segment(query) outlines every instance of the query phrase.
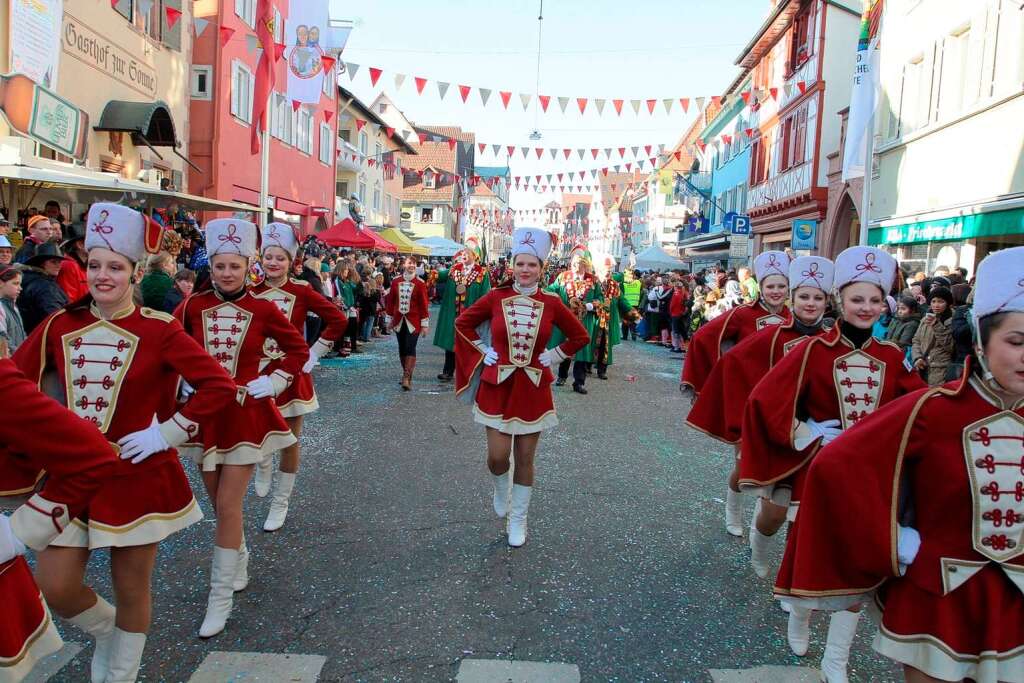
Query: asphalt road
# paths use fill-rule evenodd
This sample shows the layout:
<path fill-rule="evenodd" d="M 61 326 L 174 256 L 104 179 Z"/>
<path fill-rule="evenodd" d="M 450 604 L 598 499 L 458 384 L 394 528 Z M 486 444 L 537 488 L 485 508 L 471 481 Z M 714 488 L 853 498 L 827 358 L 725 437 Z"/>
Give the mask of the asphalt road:
<path fill-rule="evenodd" d="M 785 642 L 785 615 L 770 597 L 770 581 L 757 579 L 749 567 L 747 542 L 724 534 L 721 497 L 732 451 L 682 425 L 687 406 L 678 393 L 679 360 L 663 349 L 628 341 L 617 349 L 610 381 L 589 380 L 589 396 L 576 396 L 566 387 L 555 389 L 561 425 L 541 438 L 527 545 L 512 551 L 490 507 L 490 482 L 484 463 L 484 435 L 466 407 L 434 379 L 443 361 L 439 351 L 423 340 L 413 392 L 401 393 L 394 340 L 370 343 L 368 353 L 315 370 L 322 410 L 307 421 L 303 463 L 286 528 L 272 535 L 261 531 L 269 499 L 247 498 L 247 534 L 252 552 L 250 588 L 238 595 L 227 631 L 206 642 L 195 636 L 205 608 L 213 529 L 212 514 L 204 493 L 197 493 L 208 519 L 162 544 L 155 580 L 153 626 L 140 681 L 187 681 L 211 651 L 324 655 L 320 681 L 453 681 L 465 658 L 576 664 L 583 681 L 709 681 L 711 669 L 749 669 L 763 665 L 816 666 L 824 646 L 826 618 L 816 617 L 810 653 L 803 659 L 791 655 Z M 869 649 L 873 627 L 862 624 L 851 662 L 852 681 L 897 681 L 896 668 Z M 51 680 L 86 681 L 91 646 L 83 650 Z M 109 598 L 106 555 L 100 552 L 90 564 L 89 581 Z M 66 627 L 67 641 L 87 642 L 74 628 Z"/>

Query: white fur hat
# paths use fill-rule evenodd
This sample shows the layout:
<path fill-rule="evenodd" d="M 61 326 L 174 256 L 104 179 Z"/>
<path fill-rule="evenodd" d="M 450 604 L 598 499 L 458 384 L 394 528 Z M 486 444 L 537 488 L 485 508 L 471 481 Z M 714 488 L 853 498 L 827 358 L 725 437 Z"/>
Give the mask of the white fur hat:
<path fill-rule="evenodd" d="M 826 293 L 832 292 L 835 270 L 834 264 L 829 259 L 818 256 L 799 256 L 791 262 L 789 268 L 789 282 L 791 291 L 804 286 L 819 288 Z"/>
<path fill-rule="evenodd" d="M 87 216 L 84 246 L 87 251 L 96 248 L 105 248 L 124 256 L 134 263 L 139 261 L 147 254 L 156 254 L 159 250 L 163 231 L 162 227 L 135 209 L 114 203 L 99 202 L 91 205 Z"/>
<path fill-rule="evenodd" d="M 760 282 L 765 278 L 772 275 L 780 275 L 788 279 L 790 260 L 789 256 L 783 251 L 769 250 L 758 255 L 755 259 L 753 265 L 756 280 Z"/>
<path fill-rule="evenodd" d="M 284 249 L 293 260 L 295 258 L 299 245 L 298 239 L 294 229 L 291 225 L 279 222 L 271 222 L 261 229 L 261 238 L 262 240 L 261 251 L 273 246 Z"/>
<path fill-rule="evenodd" d="M 1024 312 L 1024 247 L 1012 247 L 993 252 L 984 258 L 977 267 L 972 313 L 976 324 L 985 316 L 1005 312 Z"/>
<path fill-rule="evenodd" d="M 897 262 L 890 254 L 878 248 L 865 246 L 855 246 L 842 251 L 835 260 L 835 289 L 840 290 L 848 284 L 860 282 L 867 282 L 878 286 L 886 296 L 892 287 L 897 269 Z"/>
<path fill-rule="evenodd" d="M 254 257 L 258 255 L 257 242 L 257 226 L 249 221 L 231 218 L 233 219 L 214 219 L 206 223 L 205 230 L 206 249 L 210 258 L 220 254 L 235 254 L 247 257 Z"/>
<path fill-rule="evenodd" d="M 512 243 L 511 256 L 514 260 L 516 255 L 523 253 L 530 254 L 545 262 L 556 240 L 550 233 L 541 228 L 522 227 L 515 230 L 512 236 Z"/>

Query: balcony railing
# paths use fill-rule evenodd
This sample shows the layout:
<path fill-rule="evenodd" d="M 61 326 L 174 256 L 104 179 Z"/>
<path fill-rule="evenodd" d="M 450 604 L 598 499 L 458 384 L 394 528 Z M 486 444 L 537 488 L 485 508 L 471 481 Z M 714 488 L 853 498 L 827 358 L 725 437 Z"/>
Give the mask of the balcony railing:
<path fill-rule="evenodd" d="M 337 149 L 339 170 L 359 172 L 365 162 L 365 158 L 358 149 L 350 143 L 339 137 Z M 352 159 L 355 154 L 356 160 Z"/>

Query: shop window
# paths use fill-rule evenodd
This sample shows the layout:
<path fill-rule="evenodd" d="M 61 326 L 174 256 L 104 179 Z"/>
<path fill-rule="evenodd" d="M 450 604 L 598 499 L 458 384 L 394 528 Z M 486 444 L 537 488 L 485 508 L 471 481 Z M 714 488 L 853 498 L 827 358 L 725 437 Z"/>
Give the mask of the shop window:
<path fill-rule="evenodd" d="M 212 99 L 212 89 L 213 67 L 210 65 L 193 65 L 191 69 L 191 76 L 190 95 L 193 99 L 208 100 Z"/>

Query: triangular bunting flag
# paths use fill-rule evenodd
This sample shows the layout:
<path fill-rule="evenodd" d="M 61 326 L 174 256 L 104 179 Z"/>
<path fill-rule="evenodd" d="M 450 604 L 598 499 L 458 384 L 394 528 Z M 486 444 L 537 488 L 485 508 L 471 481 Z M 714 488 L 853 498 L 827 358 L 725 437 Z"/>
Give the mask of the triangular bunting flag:
<path fill-rule="evenodd" d="M 586 97 L 578 97 L 576 101 L 581 115 L 585 113 L 588 101 Z"/>
<path fill-rule="evenodd" d="M 531 95 L 524 93 L 520 93 L 520 98 L 524 112 L 528 109 L 531 99 Z"/>
<path fill-rule="evenodd" d="M 486 148 L 486 144 L 482 142 L 478 144 L 478 148 L 481 154 L 483 154 Z"/>
<path fill-rule="evenodd" d="M 182 10 L 168 6 L 164 8 L 168 27 L 171 30 L 182 16 Z"/>
<path fill-rule="evenodd" d="M 496 157 L 499 153 L 501 148 L 501 145 L 497 144 L 493 144 L 491 146 L 492 152 Z"/>
<path fill-rule="evenodd" d="M 568 148 L 564 148 L 566 149 L 563 149 L 563 152 L 565 159 L 568 159 L 570 155 L 572 150 Z"/>
<path fill-rule="evenodd" d="M 550 96 L 542 95 L 538 95 L 543 111 L 546 113 L 550 99 Z"/>
<path fill-rule="evenodd" d="M 426 143 L 430 137 L 430 134 L 425 132 L 416 132 L 421 145 L 422 144 Z"/>
<path fill-rule="evenodd" d="M 673 106 L 674 100 L 670 98 L 667 98 L 662 100 L 665 110 L 666 114 L 670 114 L 672 106 Z"/>
<path fill-rule="evenodd" d="M 803 81 L 798 81 L 797 84 L 796 84 L 802 95 L 806 92 L 806 83 Z"/>
<path fill-rule="evenodd" d="M 677 162 L 681 162 L 681 152 L 680 150 L 676 150 L 673 154 Z"/>
<path fill-rule="evenodd" d="M 617 115 L 621 116 L 622 107 L 623 107 L 624 100 L 618 99 L 613 99 L 613 105 L 616 111 Z"/>
<path fill-rule="evenodd" d="M 423 90 L 427 82 L 427 78 L 418 77 L 414 77 L 415 86 L 418 94 L 422 95 Z"/>
<path fill-rule="evenodd" d="M 458 142 L 455 138 L 449 138 L 447 141 L 450 151 L 455 151 L 455 148 Z"/>
<path fill-rule="evenodd" d="M 472 149 L 472 143 L 468 141 L 460 141 L 460 145 L 463 151 L 468 154 Z"/>
<path fill-rule="evenodd" d="M 603 111 L 606 101 L 605 99 L 595 99 L 594 101 L 598 112 L 599 116 L 603 114 Z"/>
<path fill-rule="evenodd" d="M 355 81 L 356 75 L 360 68 L 360 65 L 355 63 L 350 62 L 346 62 L 346 70 L 350 76 L 350 80 Z"/>
<path fill-rule="evenodd" d="M 543 153 L 543 148 L 537 147 L 535 150 L 537 158 L 540 159 Z"/>
<path fill-rule="evenodd" d="M 639 99 L 630 100 L 631 105 L 636 115 L 640 115 L 639 114 L 640 107 L 642 103 Z"/>
<path fill-rule="evenodd" d="M 329 73 L 333 72 L 336 61 L 334 57 L 327 55 L 322 55 L 321 58 L 322 63 L 325 73 Z"/>
<path fill-rule="evenodd" d="M 371 83 L 371 85 L 375 87 L 383 71 L 379 68 L 373 67 L 369 67 L 369 71 Z"/>
<path fill-rule="evenodd" d="M 557 149 L 553 148 L 549 148 L 549 153 L 552 159 L 554 159 L 555 158 L 557 153 Z"/>
<path fill-rule="evenodd" d="M 471 87 L 464 85 L 460 85 L 458 86 L 462 102 L 466 103 L 468 97 L 471 91 Z"/>
<path fill-rule="evenodd" d="M 778 97 L 778 88 L 776 87 L 770 87 L 769 90 L 770 95 L 772 99 L 777 101 Z"/>
<path fill-rule="evenodd" d="M 591 148 L 591 152 L 594 159 L 596 160 L 598 153 L 599 150 L 596 148 Z"/>
<path fill-rule="evenodd" d="M 654 109 L 657 103 L 657 99 L 647 99 L 646 102 L 649 114 L 653 115 Z"/>
<path fill-rule="evenodd" d="M 232 37 L 235 32 L 235 29 L 225 26 L 221 26 L 219 29 L 219 36 L 220 42 L 222 46 L 226 46 L 227 43 Z"/>
<path fill-rule="evenodd" d="M 684 113 L 688 113 L 689 102 L 690 102 L 689 98 L 680 98 L 680 103 L 683 109 Z"/>
<path fill-rule="evenodd" d="M 437 85 L 439 93 L 439 99 L 443 100 L 449 88 L 450 84 L 445 82 L 438 81 Z"/>
<path fill-rule="evenodd" d="M 711 101 L 713 105 L 718 106 L 721 104 L 721 96 L 711 96 Z"/>
<path fill-rule="evenodd" d="M 479 88 L 478 89 L 483 106 L 486 106 L 492 91 L 491 89 Z"/>
<path fill-rule="evenodd" d="M 695 102 L 699 111 L 703 111 L 704 109 L 705 102 L 705 98 L 703 97 L 699 97 L 695 99 Z"/>
<path fill-rule="evenodd" d="M 412 131 L 403 129 L 400 134 L 401 134 L 402 138 L 407 142 L 411 134 L 411 132 Z"/>
<path fill-rule="evenodd" d="M 500 91 L 499 94 L 503 104 L 503 106 L 507 111 L 511 95 L 511 91 Z"/>
<path fill-rule="evenodd" d="M 527 147 L 523 146 L 519 148 L 524 159 L 528 158 L 529 148 Z"/>
<path fill-rule="evenodd" d="M 392 127 L 386 127 L 385 130 L 386 134 L 389 138 L 393 138 L 396 132 L 394 128 Z"/>
<path fill-rule="evenodd" d="M 330 109 L 326 109 L 325 111 L 324 109 L 324 116 L 325 122 L 330 123 L 334 113 L 334 111 Z"/>
<path fill-rule="evenodd" d="M 510 145 L 505 148 L 510 159 L 514 153 L 515 149 L 515 146 Z"/>
<path fill-rule="evenodd" d="M 557 97 L 560 107 L 561 111 L 564 115 L 567 104 L 569 101 L 569 97 Z"/>
<path fill-rule="evenodd" d="M 626 147 L 619 147 L 617 151 L 618 151 L 620 158 L 624 158 L 625 152 Z"/>
<path fill-rule="evenodd" d="M 301 102 L 297 100 L 292 100 L 292 107 L 293 111 L 297 111 L 301 105 Z"/>
<path fill-rule="evenodd" d="M 206 19 L 198 18 L 193 18 L 193 25 L 194 33 L 197 38 L 202 35 L 202 34 L 210 24 L 210 20 Z M 117 0 L 114 0 L 115 5 Z"/>
<path fill-rule="evenodd" d="M 633 156 L 636 157 L 638 153 L 639 149 L 639 147 L 638 146 L 634 146 L 630 148 Z"/>
<path fill-rule="evenodd" d="M 406 76 L 405 74 L 396 74 L 394 78 L 395 86 L 396 90 L 400 89 L 404 83 Z"/>
<path fill-rule="evenodd" d="M 582 161 L 583 157 L 584 159 L 585 149 L 581 148 L 577 148 L 576 152 L 578 156 Z"/>
<path fill-rule="evenodd" d="M 749 91 L 744 91 L 740 93 L 740 94 L 745 104 L 749 105 L 750 104 L 751 94 Z"/>
<path fill-rule="evenodd" d="M 651 145 L 645 145 L 644 148 L 646 154 L 649 155 L 650 155 L 652 147 Z"/>
<path fill-rule="evenodd" d="M 357 132 L 361 132 L 363 127 L 367 124 L 366 120 L 358 119 L 358 117 L 355 121 Z"/>

